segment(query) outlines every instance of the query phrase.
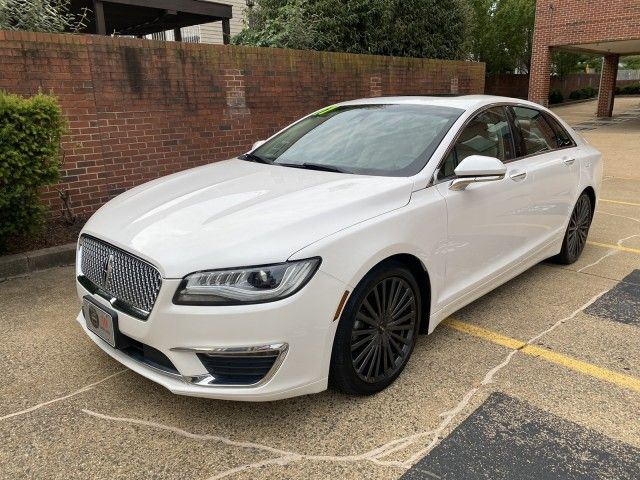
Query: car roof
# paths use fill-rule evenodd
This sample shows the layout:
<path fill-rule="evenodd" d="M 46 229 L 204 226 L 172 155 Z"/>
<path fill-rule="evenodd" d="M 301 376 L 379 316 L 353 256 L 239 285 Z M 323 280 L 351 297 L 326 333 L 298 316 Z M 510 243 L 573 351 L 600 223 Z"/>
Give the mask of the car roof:
<path fill-rule="evenodd" d="M 486 105 L 498 103 L 511 103 L 531 106 L 540 109 L 545 109 L 538 104 L 517 98 L 515 98 L 487 95 L 463 95 L 459 96 L 401 96 L 377 97 L 358 99 L 339 103 L 339 105 L 396 104 L 423 105 L 443 106 L 463 109 L 468 110 L 475 109 Z"/>

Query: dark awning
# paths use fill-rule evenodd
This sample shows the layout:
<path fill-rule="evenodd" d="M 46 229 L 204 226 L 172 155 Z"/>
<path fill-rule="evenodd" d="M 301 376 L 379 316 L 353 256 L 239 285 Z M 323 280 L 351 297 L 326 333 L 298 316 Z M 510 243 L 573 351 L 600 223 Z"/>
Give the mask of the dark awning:
<path fill-rule="evenodd" d="M 232 6 L 200 0 L 72 0 L 73 11 L 78 12 L 87 7 L 90 11 L 86 32 L 109 35 L 113 34 L 138 36 L 195 25 L 219 21 L 223 21 L 223 29 L 232 16 Z"/>

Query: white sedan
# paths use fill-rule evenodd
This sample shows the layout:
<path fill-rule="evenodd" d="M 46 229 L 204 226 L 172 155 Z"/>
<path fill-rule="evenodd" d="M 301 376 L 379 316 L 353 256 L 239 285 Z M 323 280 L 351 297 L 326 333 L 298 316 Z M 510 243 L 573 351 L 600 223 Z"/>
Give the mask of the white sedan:
<path fill-rule="evenodd" d="M 107 203 L 89 220 L 80 235 L 77 262 L 77 287 L 83 306 L 77 320 L 95 344 L 121 363 L 178 394 L 237 400 L 272 400 L 323 391 L 330 384 L 349 394 L 374 394 L 394 382 L 410 359 L 418 333 L 430 333 L 448 315 L 541 261 L 553 257 L 557 262 L 573 263 L 583 251 L 603 176 L 601 154 L 549 110 L 525 101 L 491 96 L 373 98 L 335 104 L 306 116 L 239 157 L 170 175 L 134 188 Z"/>

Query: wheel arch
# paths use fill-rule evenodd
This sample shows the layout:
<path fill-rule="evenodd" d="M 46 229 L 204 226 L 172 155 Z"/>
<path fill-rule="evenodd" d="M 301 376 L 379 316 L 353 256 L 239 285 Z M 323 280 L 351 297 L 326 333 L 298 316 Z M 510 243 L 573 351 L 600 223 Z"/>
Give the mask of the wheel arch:
<path fill-rule="evenodd" d="M 596 196 L 595 189 L 591 186 L 586 186 L 588 187 L 584 188 L 580 195 L 585 194 L 587 194 L 589 198 L 591 206 L 591 218 L 593 219 L 594 213 L 595 215 L 596 201 Z"/>
<path fill-rule="evenodd" d="M 431 292 L 432 290 L 430 277 L 426 268 L 420 259 L 413 254 L 405 253 L 398 253 L 389 256 L 379 261 L 368 270 L 362 278 L 374 269 L 383 264 L 394 261 L 402 264 L 407 267 L 416 280 L 420 289 L 421 305 L 421 317 L 419 320 L 419 333 L 428 333 L 431 305 Z"/>

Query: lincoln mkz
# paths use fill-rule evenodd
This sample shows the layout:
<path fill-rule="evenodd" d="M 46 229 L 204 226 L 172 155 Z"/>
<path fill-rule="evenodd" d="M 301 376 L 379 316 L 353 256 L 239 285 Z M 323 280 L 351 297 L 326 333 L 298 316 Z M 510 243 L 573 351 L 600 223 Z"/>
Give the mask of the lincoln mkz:
<path fill-rule="evenodd" d="M 322 391 L 330 385 L 349 394 L 374 394 L 394 382 L 409 361 L 418 333 L 430 333 L 449 315 L 546 258 L 564 264 L 574 263 L 584 249 L 602 178 L 602 155 L 549 110 L 527 101 L 489 96 L 455 97 L 396 97 L 355 100 L 333 105 L 306 116 L 240 156 L 160 178 L 127 191 L 107 203 L 92 216 L 80 234 L 77 256 L 77 290 L 83 306 L 77 321 L 99 347 L 122 364 L 178 394 L 233 400 L 273 400 Z"/>

